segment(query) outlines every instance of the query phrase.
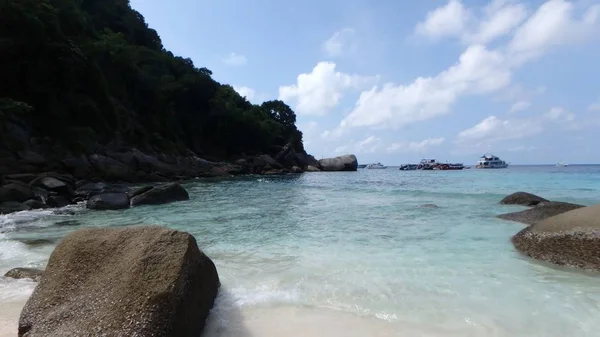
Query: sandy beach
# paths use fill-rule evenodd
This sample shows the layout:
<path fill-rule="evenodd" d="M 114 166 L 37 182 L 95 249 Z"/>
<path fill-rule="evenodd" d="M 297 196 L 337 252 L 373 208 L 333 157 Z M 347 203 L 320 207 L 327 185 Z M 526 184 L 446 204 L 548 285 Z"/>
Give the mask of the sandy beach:
<path fill-rule="evenodd" d="M 18 323 L 19 317 L 21 310 L 25 304 L 26 299 L 21 300 L 2 303 L 0 306 L 0 337 L 12 337 L 16 336 L 17 332 Z"/>

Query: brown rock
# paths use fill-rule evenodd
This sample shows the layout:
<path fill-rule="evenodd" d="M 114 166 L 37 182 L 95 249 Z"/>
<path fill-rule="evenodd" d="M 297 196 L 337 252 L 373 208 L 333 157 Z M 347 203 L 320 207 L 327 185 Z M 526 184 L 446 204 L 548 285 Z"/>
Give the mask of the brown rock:
<path fill-rule="evenodd" d="M 43 275 L 44 271 L 42 270 L 31 268 L 15 268 L 10 270 L 3 276 L 16 279 L 30 279 L 35 281 L 39 281 Z"/>
<path fill-rule="evenodd" d="M 600 205 L 596 205 L 577 209 L 546 219 L 522 230 L 512 238 L 513 245 L 522 253 L 533 258 L 556 264 L 592 270 L 600 271 Z"/>
<path fill-rule="evenodd" d="M 165 337 L 169 336 L 196 337 L 200 335 L 220 285 L 216 269 L 212 261 L 199 250 L 195 239 L 190 234 L 154 226 L 115 228 L 88 228 L 75 231 L 64 238 L 51 255 L 43 277 L 22 311 L 19 323 L 18 335 L 31 337 L 60 336 L 146 336 Z"/>
<path fill-rule="evenodd" d="M 543 202 L 533 207 L 533 208 L 517 212 L 499 215 L 498 218 L 522 223 L 530 225 L 551 217 L 576 209 L 586 207 L 582 205 L 574 204 L 563 202 Z"/>
<path fill-rule="evenodd" d="M 548 200 L 533 194 L 525 192 L 516 192 L 506 197 L 500 201 L 500 204 L 511 205 L 533 206 L 538 204 L 541 202 L 546 202 L 550 200 Z"/>

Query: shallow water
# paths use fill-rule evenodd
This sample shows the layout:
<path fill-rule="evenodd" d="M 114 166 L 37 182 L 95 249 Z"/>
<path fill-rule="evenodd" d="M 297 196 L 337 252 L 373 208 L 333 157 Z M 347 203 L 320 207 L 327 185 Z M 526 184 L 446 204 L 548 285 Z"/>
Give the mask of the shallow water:
<path fill-rule="evenodd" d="M 600 166 L 565 167 L 513 167 L 503 170 L 468 170 L 456 172 L 403 172 L 393 168 L 343 173 L 319 173 L 280 177 L 250 177 L 227 180 L 199 180 L 185 184 L 192 198 L 188 201 L 157 207 L 140 207 L 123 211 L 89 212 L 79 207 L 72 207 L 76 215 L 53 215 L 51 211 L 27 212 L 0 217 L 0 272 L 23 266 L 43 267 L 56 242 L 68 232 L 84 226 L 117 226 L 135 224 L 159 224 L 194 233 L 200 246 L 216 263 L 223 286 L 207 331 L 207 336 L 266 335 L 291 335 L 274 325 L 273 319 L 288 328 L 299 326 L 298 335 L 336 335 L 335 328 L 339 336 L 370 330 L 373 336 L 596 336 L 600 328 L 600 275 L 558 268 L 533 261 L 517 254 L 509 240 L 523 225 L 498 219 L 494 215 L 522 209 L 514 206 L 501 206 L 497 202 L 509 193 L 522 190 L 538 194 L 549 199 L 587 204 L 600 203 Z M 0 280 L 0 304 L 25 298 L 33 288 L 32 282 Z M 308 324 L 314 333 L 299 328 Z M 436 204 L 438 208 L 420 207 L 425 204 Z M 238 332 L 246 325 L 249 333 Z"/>

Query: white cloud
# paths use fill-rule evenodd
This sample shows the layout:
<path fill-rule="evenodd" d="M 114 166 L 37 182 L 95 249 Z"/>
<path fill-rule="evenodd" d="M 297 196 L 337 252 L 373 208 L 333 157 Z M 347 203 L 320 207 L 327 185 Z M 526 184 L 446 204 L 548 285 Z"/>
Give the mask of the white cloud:
<path fill-rule="evenodd" d="M 355 142 L 350 142 L 350 144 L 344 145 L 339 146 L 334 149 L 334 152 L 338 154 L 344 153 L 348 153 L 350 152 L 355 154 L 368 153 L 374 153 L 380 148 L 381 144 L 381 139 L 377 137 L 373 136 L 369 136 L 361 141 Z"/>
<path fill-rule="evenodd" d="M 525 62 L 538 57 L 552 49 L 558 46 L 579 43 L 588 40 L 597 36 L 597 30 L 599 28 L 599 21 L 600 5 L 594 5 L 588 8 L 581 18 L 576 18 L 574 14 L 574 7 L 573 3 L 562 0 L 549 0 L 539 7 L 537 11 L 520 27 L 518 28 L 514 37 L 508 46 L 508 52 L 517 63 Z"/>
<path fill-rule="evenodd" d="M 381 142 L 381 139 L 374 136 L 370 136 L 365 139 L 356 143 L 356 152 L 359 153 L 364 153 L 375 152 L 379 146 Z"/>
<path fill-rule="evenodd" d="M 544 117 L 552 121 L 559 122 L 571 122 L 575 120 L 576 116 L 575 114 L 561 107 L 554 107 L 544 114 Z"/>
<path fill-rule="evenodd" d="M 222 61 L 227 65 L 232 66 L 242 66 L 247 64 L 247 58 L 243 55 L 232 52 L 233 53 L 231 53 L 225 57 L 224 57 Z"/>
<path fill-rule="evenodd" d="M 461 1 L 457 0 L 450 0 L 445 6 L 437 8 L 427 14 L 425 20 L 416 26 L 415 31 L 417 35 L 426 37 L 434 40 L 446 37 L 456 38 L 467 44 L 485 44 L 509 33 L 517 27 L 527 16 L 527 11 L 525 5 L 521 4 L 513 4 L 503 0 L 497 0 L 493 1 L 479 12 L 465 7 Z"/>
<path fill-rule="evenodd" d="M 470 43 L 487 43 L 507 34 L 514 30 L 527 16 L 527 10 L 524 4 L 510 4 L 503 0 L 495 0 L 484 9 L 485 16 L 479 23 L 475 32 L 471 33 L 466 33 L 462 39 Z"/>
<path fill-rule="evenodd" d="M 509 111 L 509 113 L 514 113 L 528 109 L 531 105 L 531 102 L 527 101 L 516 101 L 511 107 Z"/>
<path fill-rule="evenodd" d="M 255 90 L 251 88 L 244 86 L 234 86 L 234 90 L 239 93 L 242 97 L 245 97 L 248 101 L 252 101 L 256 94 Z"/>
<path fill-rule="evenodd" d="M 457 37 L 462 35 L 471 18 L 471 14 L 464 6 L 460 0 L 450 0 L 445 6 L 437 8 L 434 10 L 427 13 L 425 21 L 418 23 L 415 30 L 416 34 L 433 39 L 438 39 L 446 37 Z"/>
<path fill-rule="evenodd" d="M 433 118 L 450 112 L 452 106 L 461 96 L 492 93 L 509 87 L 513 72 L 526 63 L 558 46 L 588 40 L 598 27 L 599 10 L 597 6 L 589 7 L 580 20 L 574 17 L 572 11 L 573 5 L 562 0 L 549 0 L 544 4 L 518 28 L 512 40 L 506 45 L 492 50 L 480 44 L 470 45 L 461 55 L 458 62 L 446 70 L 432 77 L 419 77 L 409 84 L 401 85 L 390 83 L 362 92 L 353 110 L 340 124 L 340 128 L 365 127 L 396 127 Z M 464 8 L 459 1 L 451 0 L 446 6 L 428 14 L 426 21 L 417 26 L 417 31 L 434 36 L 439 36 L 443 30 L 454 33 L 465 26 L 452 20 L 451 14 L 461 18 L 465 17 Z M 498 13 L 499 9 L 518 11 L 509 4 L 497 2 L 496 8 L 491 8 L 490 12 Z M 578 32 L 579 36 L 571 40 L 564 38 L 573 34 L 563 32 Z M 490 36 L 498 37 L 498 33 L 486 34 L 488 40 Z M 497 32 L 506 30 L 489 30 Z"/>
<path fill-rule="evenodd" d="M 534 151 L 538 149 L 536 146 L 528 146 L 520 145 L 522 146 L 511 147 L 513 148 L 509 148 L 505 151 L 510 152 L 530 152 Z"/>
<path fill-rule="evenodd" d="M 295 109 L 298 114 L 322 116 L 328 113 L 339 104 L 344 95 L 345 91 L 352 89 L 357 90 L 372 84 L 378 80 L 378 76 L 367 76 L 351 75 L 336 71 L 336 64 L 329 62 L 319 62 L 310 73 L 305 73 L 298 75 L 296 84 L 288 86 L 281 86 L 279 89 L 279 99 L 286 101 L 292 101 L 296 102 Z"/>
<path fill-rule="evenodd" d="M 595 111 L 600 111 L 600 100 L 597 101 L 589 105 L 587 109 L 588 111 L 597 112 Z"/>
<path fill-rule="evenodd" d="M 443 138 L 430 138 L 417 142 L 413 141 L 409 142 L 405 142 L 393 143 L 387 148 L 388 152 L 394 152 L 401 151 L 422 153 L 426 152 L 430 147 L 437 146 L 441 145 L 446 140 Z"/>
<path fill-rule="evenodd" d="M 591 104 L 588 108 L 589 111 L 600 111 L 600 103 L 595 103 Z"/>
<path fill-rule="evenodd" d="M 354 29 L 350 28 L 345 28 L 341 30 L 334 33 L 328 40 L 323 43 L 322 48 L 325 53 L 330 57 L 337 57 L 341 56 L 346 52 L 353 51 L 356 49 L 356 45 L 351 41 L 354 36 Z"/>
<path fill-rule="evenodd" d="M 505 61 L 502 54 L 494 51 L 490 51 L 481 45 L 475 45 L 470 47 L 461 55 L 458 63 L 434 77 L 418 78 L 412 83 L 408 85 L 396 85 L 389 82 L 379 89 L 376 85 L 371 90 L 362 92 L 354 109 L 341 123 L 341 127 L 362 127 L 389 126 L 396 127 L 415 122 L 428 119 L 448 113 L 451 105 L 462 95 L 469 94 L 477 94 L 495 91 L 509 84 L 511 77 L 510 71 L 505 67 Z"/>
<path fill-rule="evenodd" d="M 544 130 L 540 122 L 535 119 L 524 119 L 502 120 L 495 116 L 489 116 L 474 126 L 459 133 L 458 138 L 458 142 L 475 141 L 486 141 L 490 142 L 502 140 L 517 139 L 528 137 L 538 134 Z"/>
<path fill-rule="evenodd" d="M 313 121 L 310 121 L 310 122 L 303 124 L 298 125 L 298 129 L 303 133 L 303 144 L 306 146 L 310 146 L 314 144 L 319 142 L 318 123 Z"/>

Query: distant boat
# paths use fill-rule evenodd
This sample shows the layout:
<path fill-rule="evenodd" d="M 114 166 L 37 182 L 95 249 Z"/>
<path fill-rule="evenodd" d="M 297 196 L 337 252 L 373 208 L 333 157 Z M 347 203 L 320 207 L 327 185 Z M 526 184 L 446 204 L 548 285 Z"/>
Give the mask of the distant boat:
<path fill-rule="evenodd" d="M 413 170 L 417 170 L 418 165 L 416 164 L 405 164 L 400 166 L 399 170 L 406 171 Z"/>
<path fill-rule="evenodd" d="M 385 166 L 378 162 L 379 163 L 373 163 L 366 166 L 367 169 L 387 169 L 387 166 Z"/>
<path fill-rule="evenodd" d="M 502 160 L 498 157 L 491 154 L 486 154 L 481 157 L 476 166 L 476 168 L 481 169 L 488 169 L 507 168 L 509 164 Z"/>
<path fill-rule="evenodd" d="M 562 167 L 568 167 L 568 164 L 564 162 L 560 162 L 555 166 Z"/>
<path fill-rule="evenodd" d="M 358 168 L 366 168 L 367 164 L 360 164 L 359 163 Z"/>

